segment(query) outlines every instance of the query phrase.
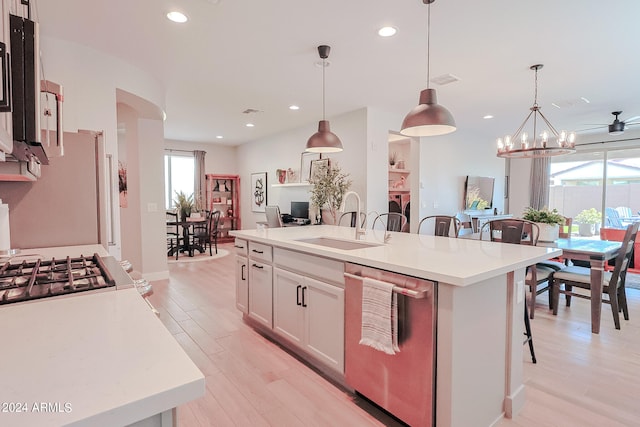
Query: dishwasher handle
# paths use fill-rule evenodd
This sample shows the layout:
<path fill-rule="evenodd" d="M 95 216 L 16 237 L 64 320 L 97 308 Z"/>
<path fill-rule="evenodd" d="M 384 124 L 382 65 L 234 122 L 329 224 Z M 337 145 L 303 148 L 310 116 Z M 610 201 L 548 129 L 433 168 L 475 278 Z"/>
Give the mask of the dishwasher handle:
<path fill-rule="evenodd" d="M 407 288 L 393 285 L 393 292 L 407 296 L 412 298 L 419 299 L 427 298 L 429 293 L 429 289 L 419 290 L 415 290 Z M 345 272 L 343 273 L 346 278 L 356 279 L 362 281 L 364 280 L 364 277 Z"/>

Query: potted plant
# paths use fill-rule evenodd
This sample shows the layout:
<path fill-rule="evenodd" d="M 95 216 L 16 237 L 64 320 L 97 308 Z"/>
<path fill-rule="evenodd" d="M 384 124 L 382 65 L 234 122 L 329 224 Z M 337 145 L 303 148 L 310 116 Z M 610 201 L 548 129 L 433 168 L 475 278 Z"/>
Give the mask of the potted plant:
<path fill-rule="evenodd" d="M 320 212 L 322 208 L 327 208 L 330 213 L 333 224 L 337 224 L 337 213 L 342 204 L 344 195 L 351 186 L 352 181 L 348 178 L 349 174 L 342 172 L 340 167 L 335 163 L 332 167 L 326 164 L 322 164 L 318 166 L 310 180 L 312 186 L 311 191 L 311 204 Z"/>
<path fill-rule="evenodd" d="M 176 196 L 174 199 L 174 205 L 178 211 L 180 216 L 181 221 L 186 221 L 189 216 L 194 208 L 193 194 L 187 196 L 184 192 L 180 191 L 176 191 Z"/>
<path fill-rule="evenodd" d="M 591 209 L 586 209 L 580 212 L 573 220 L 579 224 L 578 232 L 582 236 L 593 236 L 596 232 L 596 226 L 601 223 L 602 218 L 602 214 L 594 208 L 589 208 Z"/>
<path fill-rule="evenodd" d="M 523 219 L 537 223 L 540 230 L 538 238 L 539 241 L 554 241 L 558 239 L 560 225 L 564 225 L 565 221 L 565 217 L 559 213 L 556 209 L 550 210 L 545 207 L 539 210 L 528 207 L 523 214 Z"/>
<path fill-rule="evenodd" d="M 397 161 L 397 156 L 398 158 L 397 152 L 394 151 L 389 154 L 389 164 L 391 168 L 395 168 L 394 167 Z"/>

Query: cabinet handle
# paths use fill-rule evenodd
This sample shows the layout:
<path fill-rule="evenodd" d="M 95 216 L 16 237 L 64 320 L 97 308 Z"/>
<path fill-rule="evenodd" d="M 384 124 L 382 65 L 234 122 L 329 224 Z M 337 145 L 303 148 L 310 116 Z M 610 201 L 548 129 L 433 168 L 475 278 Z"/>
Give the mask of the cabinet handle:
<path fill-rule="evenodd" d="M 258 265 L 254 263 L 254 264 L 251 265 L 256 268 L 263 269 L 264 267 L 260 265 Z"/>
<path fill-rule="evenodd" d="M 234 247 L 240 249 L 244 249 L 244 246 L 234 245 Z"/>
<path fill-rule="evenodd" d="M 261 254 L 265 253 L 262 251 L 258 251 L 260 250 L 253 249 L 252 252 L 260 254 Z"/>
<path fill-rule="evenodd" d="M 246 280 L 245 276 L 245 272 L 246 264 L 242 264 L 241 269 L 241 279 L 242 281 Z"/>
<path fill-rule="evenodd" d="M 296 290 L 296 303 L 298 306 L 302 305 L 300 301 L 300 291 L 302 287 L 302 285 L 297 285 Z"/>
<path fill-rule="evenodd" d="M 307 304 L 305 302 L 305 291 L 307 288 L 306 286 L 302 288 L 302 307 L 307 307 Z"/>

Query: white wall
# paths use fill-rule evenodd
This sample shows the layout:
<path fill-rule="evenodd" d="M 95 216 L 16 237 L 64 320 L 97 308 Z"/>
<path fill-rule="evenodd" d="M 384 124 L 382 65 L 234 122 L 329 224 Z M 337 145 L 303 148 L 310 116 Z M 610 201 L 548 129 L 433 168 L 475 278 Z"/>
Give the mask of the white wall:
<path fill-rule="evenodd" d="M 268 172 L 267 204 L 271 205 L 278 204 L 283 212 L 289 212 L 290 201 L 309 201 L 309 187 L 271 187 L 272 183 L 277 183 L 276 169 L 300 169 L 300 155 L 304 151 L 308 138 L 317 131 L 317 122 L 306 126 L 247 143 L 238 147 L 237 156 L 238 173 L 241 178 L 241 206 L 242 228 L 247 229 L 255 228 L 257 221 L 265 221 L 264 213 L 251 212 L 251 173 Z M 329 157 L 332 162 L 337 162 L 345 173 L 349 173 L 353 183 L 351 189 L 359 193 L 364 206 L 367 206 L 366 188 L 367 158 L 366 148 L 367 142 L 367 109 L 361 109 L 338 116 L 329 118 L 332 132 L 340 138 L 345 150 L 339 153 L 332 153 L 323 157 Z"/>
<path fill-rule="evenodd" d="M 112 174 L 116 178 L 112 184 L 113 194 L 118 195 L 117 180 L 117 90 L 120 89 L 144 99 L 155 105 L 157 112 L 164 108 L 165 89 L 156 78 L 121 60 L 76 43 L 48 37 L 41 37 L 40 43 L 44 78 L 61 84 L 64 88 L 64 129 L 71 132 L 81 129 L 104 131 L 106 153 L 112 155 L 114 160 Z M 163 145 L 161 141 L 146 140 L 143 145 L 147 149 L 144 167 L 146 176 L 154 183 L 149 187 L 141 186 L 140 199 L 135 203 L 146 202 L 155 200 L 157 189 L 163 186 L 163 174 L 155 167 L 147 167 L 146 160 L 157 159 L 156 149 L 161 153 Z M 112 255 L 121 258 L 120 227 L 120 215 L 116 208 L 115 223 L 116 245 L 108 248 Z M 138 242 L 143 252 L 154 245 L 153 238 L 148 242 Z M 155 139 L 160 131 L 156 128 L 152 133 Z M 144 232 L 140 238 L 145 239 Z"/>
<path fill-rule="evenodd" d="M 419 149 L 420 167 L 419 214 L 420 218 L 429 215 L 440 214 L 453 215 L 463 209 L 464 183 L 467 175 L 483 176 L 495 178 L 493 205 L 499 212 L 504 210 L 505 161 L 497 157 L 494 145 L 492 140 L 486 140 L 470 132 L 466 132 L 459 126 L 458 130 L 451 134 L 433 137 L 422 137 Z M 412 203 L 414 211 L 418 204 Z"/>

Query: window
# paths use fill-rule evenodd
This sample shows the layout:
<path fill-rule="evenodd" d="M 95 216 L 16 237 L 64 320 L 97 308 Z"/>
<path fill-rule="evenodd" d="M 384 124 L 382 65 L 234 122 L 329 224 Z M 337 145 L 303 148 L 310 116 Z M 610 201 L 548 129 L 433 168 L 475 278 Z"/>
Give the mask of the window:
<path fill-rule="evenodd" d="M 176 193 L 181 191 L 188 195 L 194 194 L 194 187 L 195 165 L 193 153 L 189 152 L 182 153 L 169 151 L 165 153 L 164 165 L 165 169 L 165 208 L 169 210 L 174 208 L 173 200 Z"/>
<path fill-rule="evenodd" d="M 617 228 L 623 227 L 628 223 L 630 216 L 637 216 L 640 209 L 640 148 L 611 148 L 602 150 L 579 152 L 573 155 L 552 158 L 550 170 L 551 177 L 549 203 L 550 208 L 555 208 L 564 215 L 568 217 L 574 217 L 582 211 L 587 209 L 594 208 L 604 214 L 600 225 Z"/>

